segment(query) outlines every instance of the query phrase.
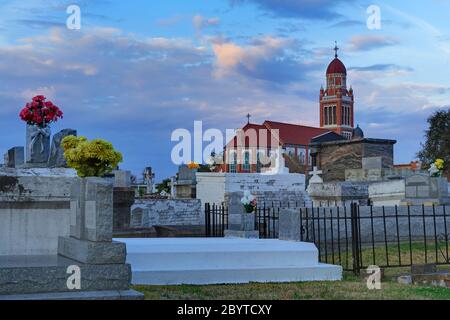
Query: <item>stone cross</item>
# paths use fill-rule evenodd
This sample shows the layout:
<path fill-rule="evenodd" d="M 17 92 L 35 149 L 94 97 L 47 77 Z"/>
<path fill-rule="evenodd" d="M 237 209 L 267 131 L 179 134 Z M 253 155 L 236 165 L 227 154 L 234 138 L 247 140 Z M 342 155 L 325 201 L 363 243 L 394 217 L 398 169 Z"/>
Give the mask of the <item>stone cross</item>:
<path fill-rule="evenodd" d="M 317 169 L 319 168 L 315 167 L 312 169 L 314 170 L 309 173 L 312 176 L 309 181 L 310 185 L 312 183 L 318 184 L 323 183 L 323 180 L 319 175 L 323 174 L 323 171 Z"/>

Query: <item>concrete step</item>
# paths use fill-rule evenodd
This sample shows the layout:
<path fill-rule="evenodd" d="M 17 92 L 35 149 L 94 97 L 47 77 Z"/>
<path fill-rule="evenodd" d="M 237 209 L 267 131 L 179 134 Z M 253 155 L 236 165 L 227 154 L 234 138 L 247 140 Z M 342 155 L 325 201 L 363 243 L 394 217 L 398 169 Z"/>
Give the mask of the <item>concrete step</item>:
<path fill-rule="evenodd" d="M 133 270 L 168 270 L 199 269 L 247 267 L 280 267 L 307 266 L 317 264 L 318 258 L 318 252 L 314 244 L 289 242 L 274 240 L 262 240 L 246 241 L 248 239 L 194 238 L 175 239 L 121 239 L 127 244 L 127 261 L 132 263 Z"/>
<path fill-rule="evenodd" d="M 199 238 L 169 239 L 120 239 L 127 244 L 127 263 L 132 264 L 132 284 L 164 285 L 173 284 L 197 284 L 267 282 L 312 281 L 321 280 L 340 280 L 342 275 L 342 268 L 338 266 L 327 265 L 318 263 L 318 252 L 315 244 L 274 240 L 223 238 Z"/>
<path fill-rule="evenodd" d="M 130 265 L 124 264 L 92 265 L 87 265 L 59 256 L 53 255 L 51 256 L 0 256 L 0 295 L 23 294 L 70 292 L 93 291 L 106 291 L 111 290 L 115 291 L 128 290 L 130 281 L 131 273 Z M 69 290 L 67 286 L 67 281 L 71 274 L 67 274 L 67 268 L 72 265 L 80 266 L 81 278 L 81 290 Z"/>
<path fill-rule="evenodd" d="M 265 283 L 276 282 L 294 282 L 317 281 L 337 281 L 342 279 L 342 267 L 324 264 L 318 264 L 312 266 L 273 268 L 256 267 L 250 268 L 210 269 L 197 269 L 159 270 L 133 271 L 132 283 L 138 285 L 174 285 L 189 284 L 196 285 L 219 284 L 235 284 L 255 282 Z"/>

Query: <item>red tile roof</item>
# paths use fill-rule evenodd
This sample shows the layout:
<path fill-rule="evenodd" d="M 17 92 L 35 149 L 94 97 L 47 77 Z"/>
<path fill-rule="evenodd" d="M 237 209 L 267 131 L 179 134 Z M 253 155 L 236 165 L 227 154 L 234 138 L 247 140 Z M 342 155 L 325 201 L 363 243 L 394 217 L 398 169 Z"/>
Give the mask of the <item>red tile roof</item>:
<path fill-rule="evenodd" d="M 271 137 L 270 132 L 266 126 L 262 125 L 249 123 L 245 125 L 242 129 L 244 133 L 248 133 L 249 130 L 255 130 L 256 134 L 257 142 L 257 146 L 255 147 L 259 147 L 263 144 L 261 140 L 260 134 L 260 130 L 267 130 L 265 147 L 271 147 Z M 235 136 L 227 145 L 227 147 L 235 148 L 237 145 L 237 137 Z M 246 138 L 245 145 L 245 147 L 249 147 L 249 138 Z M 278 148 L 278 145 L 274 146 Z"/>
<path fill-rule="evenodd" d="M 262 125 L 256 124 L 247 124 L 241 129 L 245 132 L 251 129 L 256 130 L 257 134 L 257 148 L 261 145 L 260 141 L 259 132 L 260 129 L 274 130 L 278 129 L 279 131 L 280 144 L 302 145 L 306 146 L 310 143 L 311 139 L 317 136 L 331 131 L 327 129 L 291 124 L 272 121 L 265 121 Z M 235 136 L 227 145 L 227 147 L 235 147 L 237 143 L 237 139 Z M 271 138 L 269 134 L 267 134 L 267 139 L 266 146 L 271 148 Z M 246 140 L 245 146 L 248 147 L 248 143 Z"/>
<path fill-rule="evenodd" d="M 265 121 L 264 124 L 267 128 L 272 129 L 279 129 L 280 139 L 284 144 L 303 145 L 307 146 L 312 138 L 330 131 L 329 129 L 325 129 L 314 127 L 305 126 L 285 123 L 270 121 Z"/>

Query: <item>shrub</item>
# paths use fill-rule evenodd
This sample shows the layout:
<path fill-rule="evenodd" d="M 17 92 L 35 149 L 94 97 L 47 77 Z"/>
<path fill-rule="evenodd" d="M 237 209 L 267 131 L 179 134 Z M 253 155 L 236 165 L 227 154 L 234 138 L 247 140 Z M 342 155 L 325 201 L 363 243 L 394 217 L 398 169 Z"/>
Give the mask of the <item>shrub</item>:
<path fill-rule="evenodd" d="M 122 154 L 114 150 L 113 146 L 111 143 L 101 139 L 96 139 L 89 141 L 84 137 L 67 136 L 63 139 L 62 144 L 64 151 L 64 156 L 67 162 L 67 165 L 77 171 L 78 176 L 83 177 L 93 177 L 91 176 L 101 177 L 115 169 L 120 162 L 122 162 Z"/>

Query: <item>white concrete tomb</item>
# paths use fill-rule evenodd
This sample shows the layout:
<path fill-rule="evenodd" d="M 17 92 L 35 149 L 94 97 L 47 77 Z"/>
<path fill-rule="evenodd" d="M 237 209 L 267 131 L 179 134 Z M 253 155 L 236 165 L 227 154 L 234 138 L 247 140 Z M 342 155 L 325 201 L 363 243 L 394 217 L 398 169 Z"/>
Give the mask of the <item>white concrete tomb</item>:
<path fill-rule="evenodd" d="M 310 243 L 273 240 L 226 238 L 161 238 L 159 239 L 119 239 L 127 245 L 127 263 L 131 263 L 132 271 L 132 283 L 142 285 L 214 284 L 225 284 L 259 282 L 337 281 L 342 279 L 342 267 L 333 265 L 318 263 L 318 251 L 314 244 Z"/>

